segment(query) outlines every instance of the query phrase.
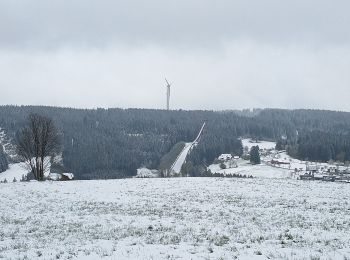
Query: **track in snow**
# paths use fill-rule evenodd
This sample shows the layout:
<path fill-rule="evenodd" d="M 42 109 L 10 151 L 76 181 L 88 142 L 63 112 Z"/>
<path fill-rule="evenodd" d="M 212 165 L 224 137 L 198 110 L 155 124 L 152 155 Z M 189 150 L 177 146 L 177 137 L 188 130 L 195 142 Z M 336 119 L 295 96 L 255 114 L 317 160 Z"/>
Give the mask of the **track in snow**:
<path fill-rule="evenodd" d="M 185 163 L 187 156 L 195 145 L 197 145 L 206 124 L 205 122 L 204 122 L 200 130 L 198 135 L 194 141 L 190 143 L 186 143 L 185 147 L 183 149 L 175 161 L 170 170 L 170 172 L 178 174 L 181 170 L 183 164 Z"/>

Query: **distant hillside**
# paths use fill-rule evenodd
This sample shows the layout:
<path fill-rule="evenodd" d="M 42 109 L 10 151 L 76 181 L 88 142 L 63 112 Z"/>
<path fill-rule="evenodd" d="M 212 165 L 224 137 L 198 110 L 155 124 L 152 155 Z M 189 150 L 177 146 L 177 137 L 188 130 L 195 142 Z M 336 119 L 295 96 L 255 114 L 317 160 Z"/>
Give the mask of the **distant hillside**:
<path fill-rule="evenodd" d="M 350 160 L 350 113 L 312 110 L 286 110 L 274 109 L 256 110 L 251 113 L 247 111 L 225 111 L 221 112 L 205 111 L 172 111 L 141 109 L 82 109 L 24 106 L 0 106 L 0 127 L 5 130 L 7 136 L 15 140 L 17 132 L 25 125 L 27 116 L 31 113 L 39 113 L 53 118 L 58 126 L 62 134 L 63 151 L 63 163 L 66 170 L 74 173 L 78 179 L 104 178 L 115 178 L 123 176 L 131 176 L 136 174 L 136 169 L 140 167 L 157 168 L 160 163 L 160 159 L 171 150 L 173 146 L 179 142 L 188 142 L 195 138 L 203 122 L 208 121 L 200 144 L 193 152 L 190 159 L 197 165 L 211 163 L 213 159 L 221 153 L 240 153 L 242 149 L 241 143 L 238 138 L 244 136 L 277 141 L 279 146 L 286 149 L 295 157 L 303 159 L 326 160 L 332 159 L 345 162 Z"/>

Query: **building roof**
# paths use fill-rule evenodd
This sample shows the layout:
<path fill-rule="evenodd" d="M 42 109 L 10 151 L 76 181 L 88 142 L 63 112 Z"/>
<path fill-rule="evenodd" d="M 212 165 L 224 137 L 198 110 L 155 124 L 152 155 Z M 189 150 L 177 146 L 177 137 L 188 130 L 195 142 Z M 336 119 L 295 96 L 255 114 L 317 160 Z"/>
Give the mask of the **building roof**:
<path fill-rule="evenodd" d="M 72 173 L 62 173 L 61 175 L 66 177 L 70 179 L 70 180 L 74 179 L 74 174 Z"/>

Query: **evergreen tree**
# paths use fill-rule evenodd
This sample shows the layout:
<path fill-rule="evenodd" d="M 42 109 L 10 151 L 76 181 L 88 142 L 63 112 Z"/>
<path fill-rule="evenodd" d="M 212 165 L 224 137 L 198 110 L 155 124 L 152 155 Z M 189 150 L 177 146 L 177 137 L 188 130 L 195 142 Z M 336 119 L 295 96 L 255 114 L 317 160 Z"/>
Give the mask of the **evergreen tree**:
<path fill-rule="evenodd" d="M 223 163 L 220 163 L 220 169 L 226 169 L 227 168 L 225 164 L 226 163 L 221 162 Z"/>
<path fill-rule="evenodd" d="M 285 143 L 284 145 L 282 141 L 283 140 L 278 140 L 276 143 L 275 149 L 278 151 L 284 150 Z"/>
<path fill-rule="evenodd" d="M 250 151 L 250 162 L 253 164 L 259 164 L 261 163 L 259 150 L 259 146 L 253 146 Z"/>
<path fill-rule="evenodd" d="M 0 143 L 0 173 L 6 171 L 8 168 L 8 163 L 5 153 L 4 153 L 2 145 Z"/>

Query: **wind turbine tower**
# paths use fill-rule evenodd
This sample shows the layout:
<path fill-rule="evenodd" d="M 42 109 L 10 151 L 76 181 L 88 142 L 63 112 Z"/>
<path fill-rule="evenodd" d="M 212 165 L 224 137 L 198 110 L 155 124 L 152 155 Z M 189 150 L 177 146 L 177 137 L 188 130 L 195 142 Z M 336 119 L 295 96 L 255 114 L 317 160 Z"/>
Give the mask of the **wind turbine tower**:
<path fill-rule="evenodd" d="M 170 110 L 170 100 L 171 88 L 171 84 L 167 81 L 166 77 L 165 79 L 167 86 L 167 91 L 166 95 L 167 101 L 166 99 L 167 110 Z"/>

